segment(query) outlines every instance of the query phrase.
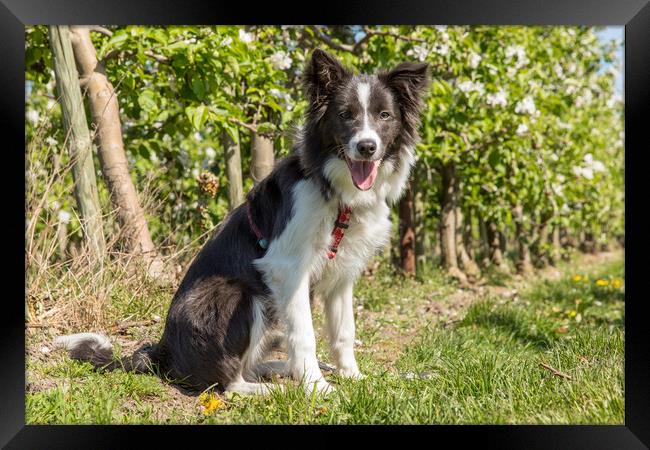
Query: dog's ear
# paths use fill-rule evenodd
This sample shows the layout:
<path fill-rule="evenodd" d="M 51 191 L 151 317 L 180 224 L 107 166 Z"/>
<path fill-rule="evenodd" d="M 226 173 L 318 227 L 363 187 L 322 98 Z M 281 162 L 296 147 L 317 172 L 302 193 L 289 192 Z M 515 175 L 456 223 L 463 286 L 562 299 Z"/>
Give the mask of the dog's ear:
<path fill-rule="evenodd" d="M 405 112 L 415 114 L 419 112 L 421 105 L 421 98 L 428 88 L 429 84 L 429 67 L 427 63 L 421 63 L 405 62 L 400 64 L 392 70 L 381 74 L 380 79 L 385 82 L 396 96 L 397 100 Z"/>
<path fill-rule="evenodd" d="M 338 59 L 326 52 L 317 48 L 312 53 L 311 58 L 307 65 L 303 75 L 303 84 L 312 106 L 318 106 L 327 104 L 333 93 L 344 82 L 352 77 L 352 73 L 341 64 Z"/>

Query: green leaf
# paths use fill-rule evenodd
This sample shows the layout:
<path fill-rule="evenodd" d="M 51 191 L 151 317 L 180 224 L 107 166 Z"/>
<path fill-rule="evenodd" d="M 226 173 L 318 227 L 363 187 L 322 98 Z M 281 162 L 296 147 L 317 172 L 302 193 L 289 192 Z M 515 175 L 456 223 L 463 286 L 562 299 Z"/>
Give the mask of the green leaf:
<path fill-rule="evenodd" d="M 205 105 L 201 105 L 197 107 L 186 107 L 185 112 L 190 122 L 196 130 L 202 130 L 203 126 L 207 120 L 209 111 Z"/>
<path fill-rule="evenodd" d="M 148 111 L 157 109 L 156 94 L 152 91 L 147 89 L 142 92 L 138 97 L 138 103 L 143 110 Z"/>

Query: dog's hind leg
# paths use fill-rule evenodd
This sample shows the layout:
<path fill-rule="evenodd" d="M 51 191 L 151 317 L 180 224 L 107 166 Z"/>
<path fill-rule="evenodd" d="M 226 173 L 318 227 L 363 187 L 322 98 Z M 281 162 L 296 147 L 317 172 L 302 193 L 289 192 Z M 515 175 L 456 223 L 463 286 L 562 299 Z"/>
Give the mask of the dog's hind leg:
<path fill-rule="evenodd" d="M 270 360 L 258 363 L 252 370 L 255 376 L 261 378 L 270 378 L 275 375 L 282 377 L 290 377 L 290 371 L 286 360 Z"/>

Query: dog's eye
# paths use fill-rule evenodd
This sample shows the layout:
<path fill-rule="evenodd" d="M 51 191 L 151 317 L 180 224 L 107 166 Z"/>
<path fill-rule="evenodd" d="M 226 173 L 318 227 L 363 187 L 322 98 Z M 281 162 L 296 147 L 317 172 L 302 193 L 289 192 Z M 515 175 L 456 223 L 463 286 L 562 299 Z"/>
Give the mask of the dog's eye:
<path fill-rule="evenodd" d="M 391 118 L 391 114 L 390 113 L 386 111 L 382 111 L 379 115 L 382 120 L 387 120 Z"/>
<path fill-rule="evenodd" d="M 351 118 L 351 114 L 350 111 L 346 110 L 345 111 L 341 111 L 339 114 L 339 117 L 342 119 L 347 120 Z"/>

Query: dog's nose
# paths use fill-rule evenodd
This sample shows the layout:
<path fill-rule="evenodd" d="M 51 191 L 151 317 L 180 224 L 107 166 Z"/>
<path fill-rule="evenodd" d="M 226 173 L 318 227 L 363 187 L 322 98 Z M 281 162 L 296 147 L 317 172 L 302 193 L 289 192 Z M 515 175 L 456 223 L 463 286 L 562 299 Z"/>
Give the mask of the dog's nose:
<path fill-rule="evenodd" d="M 374 154 L 377 148 L 376 142 L 372 139 L 363 139 L 358 142 L 357 146 L 357 150 L 361 155 L 366 157 L 370 156 Z"/>

